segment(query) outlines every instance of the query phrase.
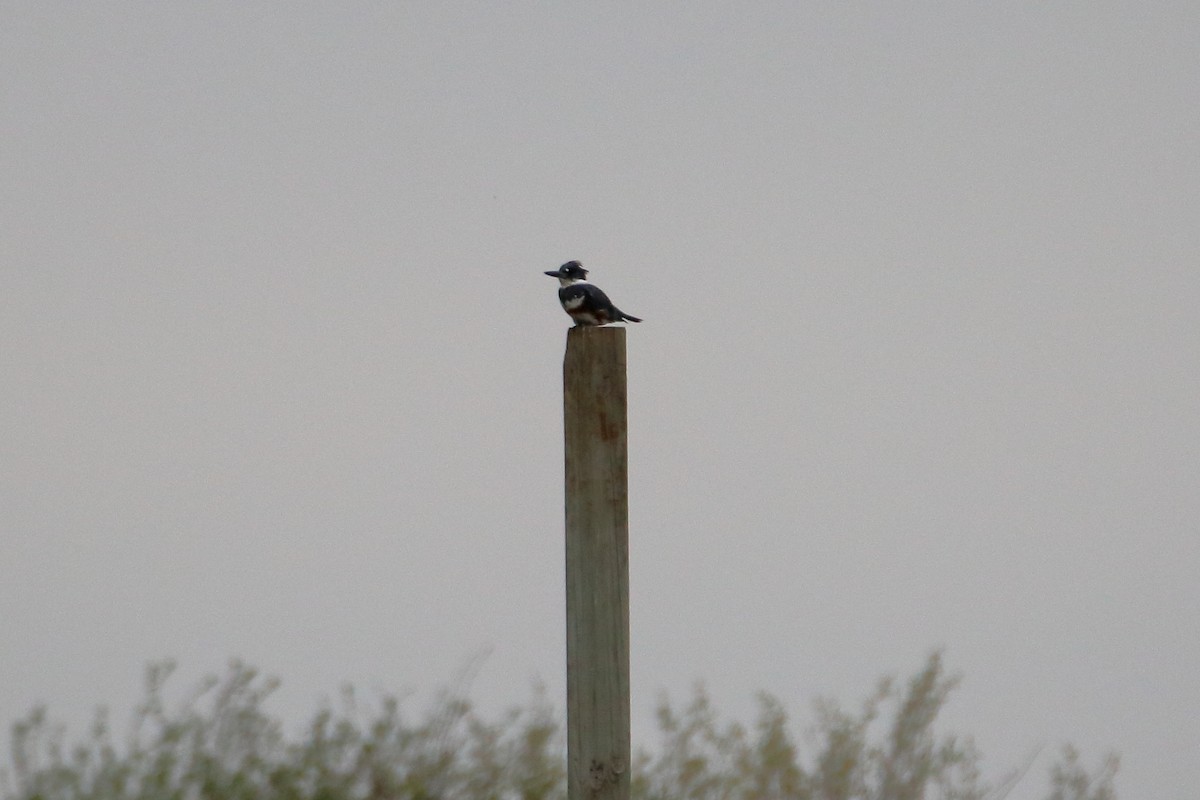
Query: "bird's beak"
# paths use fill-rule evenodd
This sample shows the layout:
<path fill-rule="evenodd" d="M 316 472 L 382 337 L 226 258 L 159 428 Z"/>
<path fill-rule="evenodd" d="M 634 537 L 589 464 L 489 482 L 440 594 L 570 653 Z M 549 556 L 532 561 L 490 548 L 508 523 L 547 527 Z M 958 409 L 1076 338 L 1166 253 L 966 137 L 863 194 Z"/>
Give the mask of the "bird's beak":
<path fill-rule="evenodd" d="M 553 277 L 558 278 L 562 276 L 558 270 L 552 271 L 547 271 L 543 274 Z"/>

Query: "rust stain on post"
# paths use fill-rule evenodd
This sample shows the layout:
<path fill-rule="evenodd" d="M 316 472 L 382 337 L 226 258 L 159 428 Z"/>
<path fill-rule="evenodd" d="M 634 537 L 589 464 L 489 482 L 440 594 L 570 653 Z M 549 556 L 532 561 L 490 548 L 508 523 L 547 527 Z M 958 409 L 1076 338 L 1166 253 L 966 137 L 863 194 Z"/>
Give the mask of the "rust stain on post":
<path fill-rule="evenodd" d="M 630 787 L 629 638 L 626 365 L 624 328 L 576 327 L 568 331 L 564 368 L 564 424 L 565 454 L 568 800 L 628 800 Z"/>

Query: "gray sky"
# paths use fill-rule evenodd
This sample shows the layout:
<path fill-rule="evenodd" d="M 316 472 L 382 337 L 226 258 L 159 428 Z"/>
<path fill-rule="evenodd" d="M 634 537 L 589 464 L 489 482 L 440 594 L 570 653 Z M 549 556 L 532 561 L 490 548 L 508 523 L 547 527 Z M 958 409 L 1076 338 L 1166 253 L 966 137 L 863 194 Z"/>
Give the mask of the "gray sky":
<path fill-rule="evenodd" d="M 639 11 L 592 4 L 391 4 L 73 3 L 5 2 L 0 35 L 0 371 L 0 715 L 6 725 L 40 700 L 69 720 L 102 703 L 129 710 L 147 660 L 178 657 L 183 686 L 237 656 L 285 679 L 274 708 L 298 721 L 347 680 L 368 691 L 434 690 L 488 647 L 474 696 L 493 709 L 524 700 L 535 677 L 562 692 L 561 359 L 567 320 L 543 271 L 578 257 L 624 309 L 647 320 L 629 332 L 634 736 L 649 733 L 654 696 L 705 678 L 722 713 L 749 719 L 756 689 L 776 692 L 801 719 L 820 694 L 857 705 L 883 673 L 911 674 L 935 646 L 965 678 L 942 723 L 974 735 L 995 775 L 1041 745 L 1073 740 L 1093 762 L 1107 748 L 1121 752 L 1123 797 L 1190 798 L 1200 783 L 1200 332 L 1200 16 L 1193 2 L 656 5 Z M 1047 753 L 1013 800 L 1041 794 Z"/>

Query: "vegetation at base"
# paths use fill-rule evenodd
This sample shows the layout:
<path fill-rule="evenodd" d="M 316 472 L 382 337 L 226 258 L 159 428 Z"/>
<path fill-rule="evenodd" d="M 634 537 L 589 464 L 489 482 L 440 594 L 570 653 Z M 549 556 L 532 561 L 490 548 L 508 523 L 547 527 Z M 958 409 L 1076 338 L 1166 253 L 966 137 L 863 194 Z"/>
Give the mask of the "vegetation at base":
<path fill-rule="evenodd" d="M 351 689 L 345 689 L 337 706 L 320 709 L 298 738 L 288 737 L 262 706 L 279 683 L 236 661 L 222 678 L 210 678 L 175 710 L 168 710 L 163 688 L 174 667 L 166 662 L 147 669 L 145 697 L 123 742 L 115 741 L 105 712 L 99 711 L 87 737 L 71 743 L 40 707 L 13 726 L 11 756 L 0 786 L 1 800 L 509 800 L 559 800 L 566 797 L 563 722 L 540 689 L 528 704 L 489 721 L 475 712 L 464 691 L 444 690 L 425 713 L 411 717 L 397 698 L 387 697 L 365 708 Z M 681 708 L 664 696 L 656 710 L 661 741 L 636 753 L 631 795 L 645 800 L 1000 800 L 1025 773 L 1018 769 L 991 786 L 982 779 L 980 756 L 968 738 L 934 732 L 934 722 L 955 685 L 936 652 L 906 684 L 886 679 L 857 711 L 846 711 L 828 700 L 817 704 L 815 723 L 805 732 L 809 755 L 801 753 L 782 703 L 762 693 L 757 718 L 751 726 L 720 720 L 701 686 Z M 1069 745 L 1050 770 L 1046 800 L 1114 800 L 1115 755 L 1089 771 Z"/>

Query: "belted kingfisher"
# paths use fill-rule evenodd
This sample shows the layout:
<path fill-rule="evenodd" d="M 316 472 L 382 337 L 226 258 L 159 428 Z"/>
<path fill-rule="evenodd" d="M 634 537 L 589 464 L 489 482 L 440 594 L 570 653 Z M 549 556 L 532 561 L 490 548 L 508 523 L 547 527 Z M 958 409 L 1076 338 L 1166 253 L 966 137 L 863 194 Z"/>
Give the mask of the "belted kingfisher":
<path fill-rule="evenodd" d="M 586 280 L 587 273 L 580 261 L 572 260 L 562 265 L 558 270 L 545 272 L 545 274 L 557 278 L 560 283 L 558 295 L 563 308 L 572 318 L 577 326 L 597 326 L 617 322 L 642 322 L 640 318 L 631 316 L 617 309 L 604 292 Z"/>

